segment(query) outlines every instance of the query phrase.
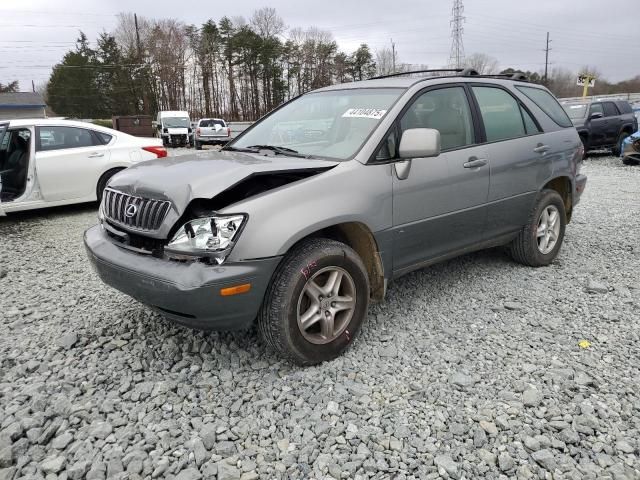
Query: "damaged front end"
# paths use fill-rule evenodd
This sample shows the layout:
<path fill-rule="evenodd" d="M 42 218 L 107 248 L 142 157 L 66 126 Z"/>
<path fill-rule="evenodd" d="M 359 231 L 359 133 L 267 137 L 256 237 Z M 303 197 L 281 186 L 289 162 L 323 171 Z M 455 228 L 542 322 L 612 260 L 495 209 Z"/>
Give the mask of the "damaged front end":
<path fill-rule="evenodd" d="M 137 181 L 128 184 L 119 176 L 109 185 L 100 208 L 99 219 L 105 233 L 117 244 L 124 248 L 156 257 L 180 261 L 197 261 L 215 265 L 224 263 L 249 219 L 247 212 L 218 213 L 222 210 L 248 198 L 252 198 L 320 174 L 334 167 L 336 163 L 313 160 L 296 161 L 296 168 L 280 169 L 287 164 L 295 163 L 290 160 L 282 162 L 260 162 L 256 164 L 261 171 L 251 171 L 252 162 L 238 164 L 237 154 L 225 154 L 232 157 L 231 161 L 223 162 L 209 161 L 214 166 L 221 166 L 220 170 L 226 170 L 228 178 L 232 178 L 236 181 L 209 198 L 197 196 L 204 193 L 205 183 L 196 175 L 197 181 L 186 184 L 176 184 L 173 192 L 168 189 L 153 188 L 151 183 L 159 182 L 160 178 L 137 176 Z M 211 177 L 211 183 L 220 185 L 222 173 Z M 175 178 L 184 168 L 182 164 L 176 163 Z M 239 179 L 241 173 L 246 174 Z"/>

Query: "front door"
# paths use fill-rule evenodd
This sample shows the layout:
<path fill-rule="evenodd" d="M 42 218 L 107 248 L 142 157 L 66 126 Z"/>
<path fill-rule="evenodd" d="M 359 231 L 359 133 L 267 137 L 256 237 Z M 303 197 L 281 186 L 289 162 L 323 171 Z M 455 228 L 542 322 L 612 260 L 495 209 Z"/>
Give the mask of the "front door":
<path fill-rule="evenodd" d="M 603 107 L 601 103 L 593 103 L 590 108 L 588 120 L 589 124 L 589 147 L 591 148 L 606 145 L 607 143 L 608 119 L 604 115 Z M 590 117 L 595 113 L 600 114 L 602 117 L 594 118 Z"/>
<path fill-rule="evenodd" d="M 109 150 L 95 136 L 91 130 L 82 128 L 65 126 L 39 126 L 37 130 L 36 149 L 36 171 L 41 192 L 45 201 L 55 201 L 88 197 L 95 193 L 98 179 L 100 174 L 109 160 Z"/>
<path fill-rule="evenodd" d="M 441 154 L 434 158 L 418 158 L 411 160 L 409 175 L 402 179 L 394 175 L 393 184 L 394 274 L 401 274 L 430 261 L 478 243 L 482 238 L 487 212 L 486 204 L 489 186 L 489 166 L 486 153 L 486 147 L 477 145 L 473 117 L 465 87 L 459 85 L 428 89 L 417 95 L 401 116 L 392 136 L 400 137 L 405 130 L 413 128 L 432 128 L 441 131 Z M 390 153 L 398 143 L 392 139 L 383 146 Z M 407 162 L 399 162 L 393 168 L 402 168 Z"/>

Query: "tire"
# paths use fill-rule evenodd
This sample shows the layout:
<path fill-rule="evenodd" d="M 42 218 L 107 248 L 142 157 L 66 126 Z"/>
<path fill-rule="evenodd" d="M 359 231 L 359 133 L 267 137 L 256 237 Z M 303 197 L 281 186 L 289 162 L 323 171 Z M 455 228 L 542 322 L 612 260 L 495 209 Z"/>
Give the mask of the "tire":
<path fill-rule="evenodd" d="M 588 148 L 589 148 L 587 136 L 581 135 L 580 137 L 583 147 L 583 160 L 587 158 L 588 154 Z"/>
<path fill-rule="evenodd" d="M 104 190 L 107 184 L 112 177 L 122 169 L 113 169 L 104 173 L 100 178 L 97 183 L 96 189 L 97 203 L 101 203 L 102 198 Z"/>
<path fill-rule="evenodd" d="M 549 265 L 557 256 L 563 242 L 566 226 L 566 213 L 564 203 L 560 195 L 554 190 L 545 189 L 540 192 L 534 207 L 528 218 L 527 223 L 511 244 L 509 249 L 512 257 L 516 262 L 529 266 L 538 267 Z M 545 210 L 550 211 L 556 211 L 558 215 L 556 220 L 559 224 L 559 228 L 554 232 L 555 243 L 546 245 L 547 248 L 540 249 L 545 246 L 539 244 L 538 229 L 539 224 L 542 220 L 542 216 Z M 546 232 L 553 232 L 555 228 L 548 228 Z M 545 242 L 543 237 L 540 242 Z"/>
<path fill-rule="evenodd" d="M 195 149 L 198 150 L 202 150 L 202 145 L 201 143 L 196 141 L 195 144 Z"/>
<path fill-rule="evenodd" d="M 636 166 L 640 164 L 640 162 L 637 161 L 629 157 L 623 157 L 622 159 L 622 163 L 627 166 Z"/>
<path fill-rule="evenodd" d="M 618 137 L 616 144 L 612 149 L 612 153 L 616 156 L 620 156 L 622 151 L 622 144 L 625 139 L 631 135 L 627 132 L 623 130 Z"/>
<path fill-rule="evenodd" d="M 369 297 L 369 281 L 365 266 L 355 251 L 345 244 L 330 239 L 307 239 L 295 246 L 284 258 L 273 276 L 258 316 L 258 330 L 265 343 L 282 356 L 299 365 L 312 365 L 336 358 L 348 347 L 356 336 L 366 316 Z M 336 295 L 342 298 L 351 298 L 355 300 L 351 308 L 338 311 L 333 316 L 328 311 L 336 306 Z M 330 300 L 328 284 L 335 271 L 342 274 L 338 291 L 333 291 L 334 301 Z M 308 327 L 304 329 L 299 325 L 299 313 L 313 313 Z M 308 291 L 311 281 L 322 288 L 314 292 L 327 296 L 312 300 Z M 334 332 L 324 337 L 322 327 L 330 323 L 324 319 L 333 318 Z"/>

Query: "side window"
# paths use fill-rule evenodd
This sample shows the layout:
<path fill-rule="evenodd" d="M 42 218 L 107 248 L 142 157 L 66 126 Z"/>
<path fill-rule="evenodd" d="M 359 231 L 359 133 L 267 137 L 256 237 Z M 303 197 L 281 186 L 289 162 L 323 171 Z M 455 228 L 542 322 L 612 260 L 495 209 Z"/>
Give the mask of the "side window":
<path fill-rule="evenodd" d="M 611 116 L 615 116 L 619 115 L 617 108 L 614 103 L 610 102 L 607 102 L 603 103 L 604 116 L 608 117 Z"/>
<path fill-rule="evenodd" d="M 604 112 L 602 104 L 598 103 L 595 103 L 591 105 L 589 114 L 590 116 L 594 113 L 599 113 L 603 115 L 604 115 Z"/>
<path fill-rule="evenodd" d="M 536 134 L 541 132 L 536 123 L 528 112 L 521 105 L 520 108 L 524 122 L 526 133 L 527 135 L 531 135 Z"/>
<path fill-rule="evenodd" d="M 38 128 L 38 150 L 43 151 L 78 148 L 94 146 L 95 141 L 89 130 L 77 127 L 55 126 L 42 126 Z"/>
<path fill-rule="evenodd" d="M 427 128 L 436 129 L 440 132 L 441 140 L 441 147 L 443 151 L 467 146 L 474 143 L 474 132 L 470 109 L 466 95 L 462 87 L 451 87 L 429 91 L 419 96 L 405 113 L 400 121 L 401 131 L 413 128 Z"/>
<path fill-rule="evenodd" d="M 397 136 L 397 129 L 393 128 L 391 132 L 387 136 L 383 143 L 379 149 L 376 155 L 376 161 L 382 161 L 389 160 L 393 159 L 397 157 L 397 149 L 398 145 Z"/>
<path fill-rule="evenodd" d="M 110 142 L 113 137 L 110 135 L 106 133 L 97 131 L 93 131 L 99 141 L 98 145 L 106 145 Z"/>
<path fill-rule="evenodd" d="M 551 93 L 546 90 L 541 88 L 522 86 L 516 86 L 517 89 L 531 100 L 557 124 L 562 127 L 574 127 L 569 117 L 557 100 Z"/>
<path fill-rule="evenodd" d="M 473 86 L 473 90 L 479 105 L 483 121 L 488 142 L 492 142 L 511 139 L 526 135 L 525 125 L 519 104 L 514 97 L 507 92 L 499 88 L 489 87 L 479 87 Z"/>

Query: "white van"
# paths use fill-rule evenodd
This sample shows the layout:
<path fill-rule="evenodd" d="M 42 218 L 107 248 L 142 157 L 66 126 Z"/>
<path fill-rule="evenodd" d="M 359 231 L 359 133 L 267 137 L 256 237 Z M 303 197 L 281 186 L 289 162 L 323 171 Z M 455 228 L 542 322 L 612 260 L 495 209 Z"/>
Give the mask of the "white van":
<path fill-rule="evenodd" d="M 157 116 L 156 127 L 157 137 L 162 138 L 163 146 L 184 146 L 191 147 L 193 144 L 193 132 L 188 112 L 184 111 L 160 111 Z"/>

